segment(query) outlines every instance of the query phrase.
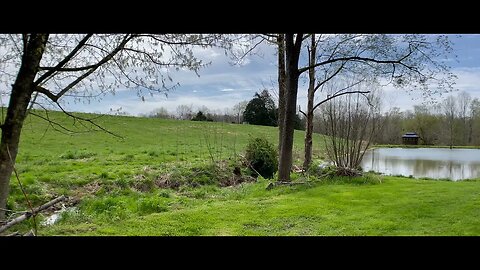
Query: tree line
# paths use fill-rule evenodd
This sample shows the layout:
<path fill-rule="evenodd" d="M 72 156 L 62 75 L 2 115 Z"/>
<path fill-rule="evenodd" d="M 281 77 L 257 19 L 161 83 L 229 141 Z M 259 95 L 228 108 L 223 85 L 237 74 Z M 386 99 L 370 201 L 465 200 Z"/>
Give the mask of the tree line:
<path fill-rule="evenodd" d="M 433 104 L 422 104 L 414 105 L 412 110 L 407 110 L 403 111 L 398 107 L 393 107 L 384 113 L 376 112 L 376 123 L 378 130 L 371 141 L 376 144 L 402 144 L 402 136 L 407 132 L 415 132 L 419 137 L 419 144 L 424 145 L 451 146 L 480 146 L 480 99 L 471 97 L 467 92 L 461 92 L 457 94 L 449 96 L 441 101 L 437 101 Z M 314 132 L 324 134 L 328 134 L 328 127 L 322 125 L 323 111 L 320 111 L 315 114 L 315 121 Z"/>
<path fill-rule="evenodd" d="M 140 115 L 142 117 L 183 120 L 204 121 L 223 122 L 240 124 L 242 123 L 256 125 L 271 126 L 278 127 L 278 108 L 274 100 L 268 90 L 264 89 L 260 93 L 256 92 L 250 101 L 242 101 L 236 104 L 231 108 L 227 108 L 223 110 L 219 109 L 212 110 L 205 106 L 194 107 L 193 105 L 178 105 L 175 112 L 170 112 L 165 108 L 161 107 L 154 110 L 149 113 Z M 305 119 L 300 116 L 300 114 L 296 114 L 294 125 L 294 128 L 298 130 L 305 130 Z"/>

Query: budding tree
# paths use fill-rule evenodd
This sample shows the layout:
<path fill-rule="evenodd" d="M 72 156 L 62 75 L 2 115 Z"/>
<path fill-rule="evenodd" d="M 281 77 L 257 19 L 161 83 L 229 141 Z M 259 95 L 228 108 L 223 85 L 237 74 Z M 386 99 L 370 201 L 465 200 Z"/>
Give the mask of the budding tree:
<path fill-rule="evenodd" d="M 31 103 L 42 105 L 39 100 L 47 101 L 57 106 L 67 114 L 74 117 L 63 109 L 61 101 L 68 96 L 80 100 L 86 98 L 94 98 L 122 87 L 135 89 L 142 98 L 145 93 L 165 92 L 176 86 L 171 77 L 172 70 L 187 69 L 197 73 L 199 69 L 207 64 L 194 55 L 194 47 L 208 48 L 214 45 L 219 45 L 227 49 L 232 45 L 227 37 L 221 35 L 183 34 L 166 34 L 162 35 L 144 34 L 48 34 L 36 33 L 34 34 L 0 35 L 0 62 L 2 69 L 0 80 L 4 82 L 9 99 L 6 115 L 1 119 L 0 164 L 0 221 L 5 218 L 5 209 L 9 191 L 9 183 L 18 150 L 19 141 L 24 121 Z M 99 127 L 91 119 L 77 118 Z M 34 112 L 29 112 L 34 116 L 44 117 Z"/>
<path fill-rule="evenodd" d="M 311 35 L 289 33 L 280 35 L 276 42 L 279 48 L 279 78 L 280 90 L 279 98 L 283 100 L 283 106 L 279 106 L 279 126 L 280 130 L 279 147 L 279 181 L 289 181 L 292 162 L 293 136 L 294 132 L 293 125 L 296 112 L 299 77 L 305 72 L 314 69 L 328 69 L 333 71 L 326 78 L 334 79 L 337 75 L 336 70 L 348 69 L 355 74 L 359 72 L 384 84 L 390 84 L 399 88 L 405 88 L 411 90 L 420 89 L 425 97 L 439 92 L 452 90 L 455 76 L 450 72 L 450 67 L 441 61 L 452 53 L 451 44 L 447 36 L 441 35 L 434 36 L 413 34 L 399 35 L 373 34 L 354 34 L 326 35 L 320 36 L 316 45 L 317 53 L 310 61 L 305 61 L 301 56 L 302 48 Z"/>

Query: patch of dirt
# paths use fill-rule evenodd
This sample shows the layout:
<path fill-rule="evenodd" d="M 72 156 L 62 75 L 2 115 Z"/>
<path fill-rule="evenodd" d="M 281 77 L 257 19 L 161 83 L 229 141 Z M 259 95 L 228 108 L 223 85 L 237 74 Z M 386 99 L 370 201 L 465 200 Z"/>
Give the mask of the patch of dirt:
<path fill-rule="evenodd" d="M 135 176 L 133 177 L 135 181 L 144 180 L 146 178 L 145 175 L 141 174 L 137 175 L 133 175 Z"/>
<path fill-rule="evenodd" d="M 137 191 L 142 192 L 147 192 L 151 190 L 152 188 L 151 184 L 147 183 L 149 182 L 140 181 L 138 182 L 134 182 L 133 187 L 131 187 Z"/>
<path fill-rule="evenodd" d="M 171 179 L 171 174 L 161 174 L 163 175 L 158 175 L 154 182 L 155 186 L 159 187 L 160 188 L 168 188 L 177 189 L 180 187 L 180 183 L 177 181 Z"/>
<path fill-rule="evenodd" d="M 222 179 L 219 184 L 220 184 L 221 187 L 235 186 L 245 182 L 255 182 L 256 180 L 257 179 L 251 176 L 247 176 L 237 175 L 236 174 L 224 179 Z"/>
<path fill-rule="evenodd" d="M 85 191 L 89 194 L 95 194 L 100 190 L 101 186 L 99 182 L 98 181 L 94 181 L 87 184 L 83 187 Z"/>

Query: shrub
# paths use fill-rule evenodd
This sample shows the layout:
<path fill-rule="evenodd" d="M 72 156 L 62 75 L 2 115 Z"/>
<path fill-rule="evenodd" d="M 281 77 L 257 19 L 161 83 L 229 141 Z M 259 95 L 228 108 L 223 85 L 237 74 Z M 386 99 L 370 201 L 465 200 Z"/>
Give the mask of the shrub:
<path fill-rule="evenodd" d="M 272 178 L 277 170 L 278 164 L 276 148 L 270 142 L 263 138 L 255 137 L 257 138 L 251 138 L 247 146 L 246 151 L 246 159 L 250 166 L 255 170 L 252 172 L 252 176 L 258 176 L 257 171 L 263 178 Z"/>

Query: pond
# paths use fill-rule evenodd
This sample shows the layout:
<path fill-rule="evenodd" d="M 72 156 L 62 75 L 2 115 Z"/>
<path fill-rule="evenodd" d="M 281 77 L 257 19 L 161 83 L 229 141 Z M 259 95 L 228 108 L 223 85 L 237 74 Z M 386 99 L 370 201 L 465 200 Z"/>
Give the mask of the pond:
<path fill-rule="evenodd" d="M 378 172 L 388 175 L 395 175 L 412 176 L 416 178 L 426 177 L 436 179 L 450 179 L 454 181 L 465 179 L 480 178 L 480 149 L 459 149 L 437 148 L 375 148 L 367 151 L 364 156 L 361 165 L 364 171 L 368 171 L 372 170 Z"/>

